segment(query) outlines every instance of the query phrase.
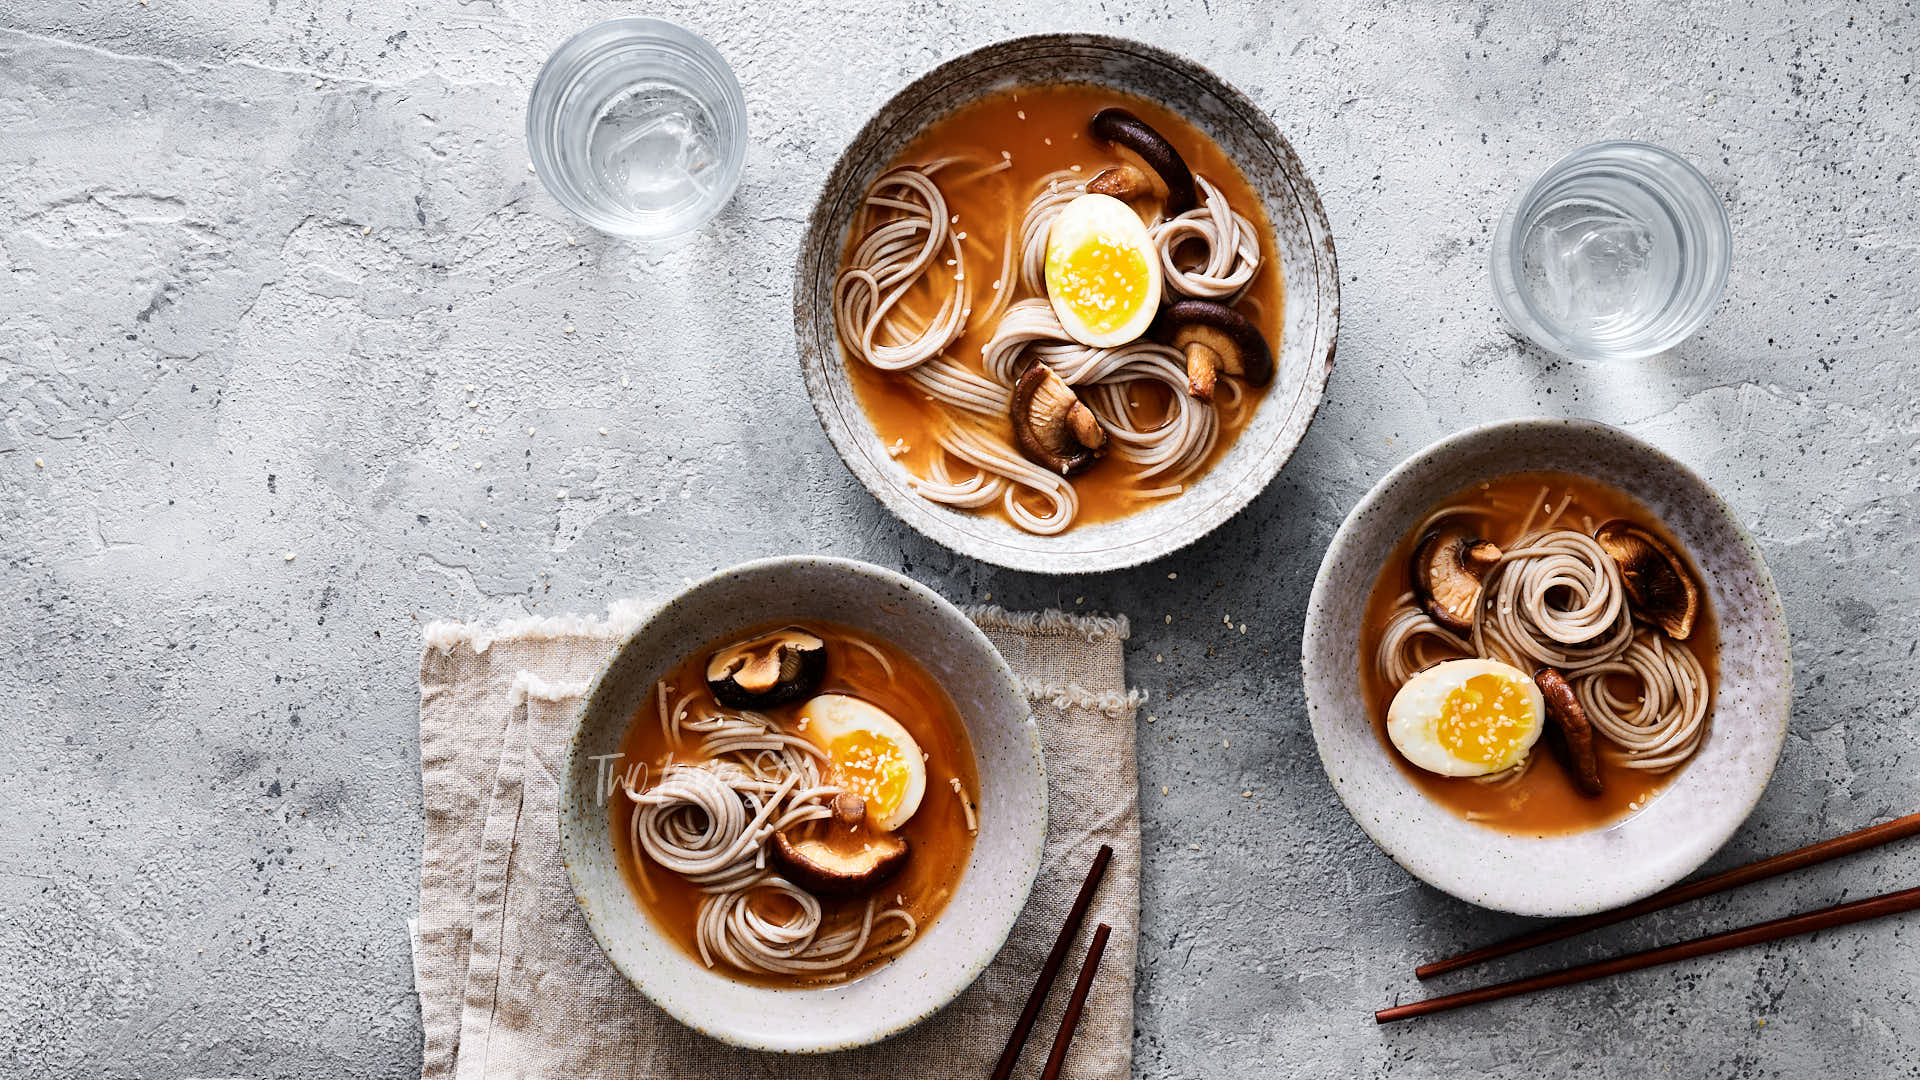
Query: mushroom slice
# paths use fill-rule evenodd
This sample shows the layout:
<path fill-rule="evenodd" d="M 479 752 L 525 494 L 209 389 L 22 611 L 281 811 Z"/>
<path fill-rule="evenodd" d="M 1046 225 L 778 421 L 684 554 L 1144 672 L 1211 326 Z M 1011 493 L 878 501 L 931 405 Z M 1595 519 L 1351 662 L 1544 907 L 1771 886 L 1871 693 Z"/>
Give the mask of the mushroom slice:
<path fill-rule="evenodd" d="M 1124 164 L 1101 171 L 1087 185 L 1086 192 L 1107 195 L 1126 201 L 1154 193 L 1156 189 L 1153 181 L 1145 171 L 1131 164 Z"/>
<path fill-rule="evenodd" d="M 1456 526 L 1443 526 L 1428 532 L 1416 546 L 1410 560 L 1411 586 L 1416 598 L 1433 621 L 1456 634 L 1464 635 L 1471 632 L 1475 607 L 1485 575 L 1503 556 L 1499 547 Z"/>
<path fill-rule="evenodd" d="M 1577 789 L 1589 797 L 1599 797 L 1605 789 L 1600 773 L 1593 728 L 1572 687 L 1560 672 L 1550 667 L 1542 667 L 1532 675 L 1542 694 L 1550 723 L 1547 728 L 1550 743 L 1566 767 Z"/>
<path fill-rule="evenodd" d="M 1272 380 L 1275 370 L 1270 348 L 1258 329 L 1235 309 L 1218 301 L 1187 299 L 1170 304 L 1158 318 L 1156 337 L 1184 354 L 1187 362 L 1190 395 L 1198 399 L 1211 401 L 1219 373 L 1241 377 L 1253 386 L 1264 386 Z"/>
<path fill-rule="evenodd" d="M 721 649 L 710 658 L 705 677 L 714 696 L 721 704 L 736 708 L 764 708 L 786 703 L 811 694 L 825 675 L 827 655 L 825 641 L 800 627 L 789 626 Z"/>
<path fill-rule="evenodd" d="M 1157 181 L 1156 187 L 1163 195 L 1162 213 L 1167 217 L 1173 217 L 1193 207 L 1197 201 L 1192 173 L 1178 151 L 1152 127 L 1127 110 L 1115 107 L 1101 110 L 1090 120 L 1090 131 L 1096 139 L 1118 150 L 1127 161 Z"/>
<path fill-rule="evenodd" d="M 775 833 L 769 852 L 772 861 L 784 876 L 801 887 L 821 896 L 842 896 L 866 892 L 885 882 L 904 866 L 911 851 L 905 839 L 895 833 L 872 830 L 859 830 L 839 835 L 788 835 L 802 830 L 792 829 Z"/>
<path fill-rule="evenodd" d="M 1017 445 L 1028 458 L 1064 476 L 1086 470 L 1104 451 L 1108 436 L 1096 417 L 1063 379 L 1046 364 L 1034 361 L 1020 377 L 1011 396 L 1010 417 Z"/>
<path fill-rule="evenodd" d="M 1624 585 L 1635 614 L 1655 623 L 1670 639 L 1685 640 L 1690 634 L 1700 606 L 1699 589 L 1680 556 L 1667 544 L 1648 530 L 1618 519 L 1603 524 L 1595 531 L 1595 539 L 1620 567 Z"/>

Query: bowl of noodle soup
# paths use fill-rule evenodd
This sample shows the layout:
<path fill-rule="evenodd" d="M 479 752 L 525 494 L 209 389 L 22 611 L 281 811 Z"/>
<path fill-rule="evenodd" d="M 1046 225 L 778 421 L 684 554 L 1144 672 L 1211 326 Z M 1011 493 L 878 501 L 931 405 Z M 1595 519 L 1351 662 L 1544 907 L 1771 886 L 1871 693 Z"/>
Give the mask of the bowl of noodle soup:
<path fill-rule="evenodd" d="M 560 847 L 588 927 L 612 963 L 636 989 L 685 1025 L 718 1040 L 754 1050 L 818 1054 L 872 1043 L 904 1031 L 964 991 L 1000 951 L 1036 879 L 1046 835 L 1046 775 L 1026 698 L 994 645 L 953 605 L 911 579 L 876 566 L 826 557 L 779 557 L 732 567 L 689 587 L 652 614 L 615 653 L 594 681 L 570 746 L 560 794 Z M 859 787 L 840 748 L 855 744 L 821 737 L 830 713 L 820 703 L 857 699 L 892 714 L 882 728 L 856 732 L 867 765 L 876 746 L 870 730 L 891 731 L 911 750 L 925 791 L 915 790 L 904 825 L 888 822 L 909 845 L 903 867 L 851 892 L 805 878 L 785 857 L 786 840 L 832 839 L 840 797 L 874 787 Z M 745 704 L 713 686 L 715 662 L 745 642 L 804 640 L 827 656 L 788 699 Z M 850 849 L 862 851 L 895 835 L 878 831 L 876 801 Z"/>
<path fill-rule="evenodd" d="M 1006 567 L 1042 573 L 1096 572 L 1136 565 L 1179 549 L 1223 523 L 1263 490 L 1294 451 L 1317 409 L 1332 362 L 1339 312 L 1337 268 L 1325 211 L 1300 161 L 1264 111 L 1194 62 L 1134 41 L 1094 35 L 1043 35 L 996 43 L 942 64 L 892 97 L 855 137 L 829 174 L 809 221 L 793 279 L 795 325 L 804 380 L 823 429 L 855 477 L 895 516 L 953 551 Z M 1063 319 L 1050 259 L 1070 202 L 1089 197 L 1108 168 L 1132 159 L 1104 140 L 1100 120 L 1112 113 L 1165 138 L 1189 192 L 1183 199 L 1159 190 L 1134 200 L 1161 310 L 1151 329 L 1106 348 Z M 1047 365 L 1098 422 L 1096 464 L 1051 460 L 1021 440 L 1022 374 Z M 1261 354 L 1244 372 L 1233 357 L 1203 388 L 1172 319 L 1179 303 L 1232 307 Z"/>
<path fill-rule="evenodd" d="M 1418 453 L 1385 476 L 1349 514 L 1326 553 L 1308 605 L 1301 658 L 1312 733 L 1332 786 L 1361 829 L 1412 875 L 1464 901 L 1517 914 L 1561 917 L 1604 911 L 1655 893 L 1693 872 L 1727 841 L 1757 804 L 1783 747 L 1792 693 L 1787 622 L 1761 553 L 1727 504 L 1688 467 L 1625 432 L 1591 421 L 1538 419 L 1500 422 L 1458 433 Z M 1607 788 L 1581 797 L 1561 781 L 1566 747 L 1542 742 L 1510 775 L 1440 777 L 1409 764 L 1386 737 L 1382 714 L 1396 684 L 1409 692 L 1415 671 L 1505 660 L 1524 672 L 1563 670 L 1592 718 Z M 1506 547 L 1498 576 L 1489 572 L 1470 631 L 1454 636 L 1427 620 L 1406 590 L 1409 547 L 1477 497 L 1512 507 L 1512 522 L 1475 524 Z M 1698 586 L 1697 620 L 1681 643 L 1616 595 L 1623 583 L 1589 535 L 1606 535 L 1613 516 L 1659 531 Z"/>

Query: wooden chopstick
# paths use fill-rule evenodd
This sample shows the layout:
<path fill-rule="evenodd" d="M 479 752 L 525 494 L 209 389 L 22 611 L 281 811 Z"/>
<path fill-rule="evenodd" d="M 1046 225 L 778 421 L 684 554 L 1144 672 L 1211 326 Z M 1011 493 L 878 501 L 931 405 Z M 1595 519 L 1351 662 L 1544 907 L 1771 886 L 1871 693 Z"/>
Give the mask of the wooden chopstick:
<path fill-rule="evenodd" d="M 1044 962 L 1039 974 L 992 1075 L 992 1080 L 1008 1080 L 1029 1035 L 1038 1013 L 1077 934 L 1112 855 L 1111 847 L 1103 844 L 1098 851 L 1094 861 L 1064 922 L 1054 945 Z M 1104 945 L 1104 933 L 1099 938 Z"/>
<path fill-rule="evenodd" d="M 1378 1010 L 1375 1022 L 1382 1024 L 1642 969 L 1796 935 L 1920 909 L 1920 886 L 1666 946 L 1498 984 Z"/>
<path fill-rule="evenodd" d="M 1920 833 L 1920 813 L 1914 813 L 1717 874 L 1691 883 L 1682 884 L 1614 910 L 1573 919 L 1416 968 L 1416 978 L 1425 979 L 1552 942 L 1701 897 L 1810 866 Z"/>
<path fill-rule="evenodd" d="M 1111 930 L 1108 924 L 1102 923 L 1097 926 L 1079 975 L 1062 1017 L 1061 1024 L 1040 1080 L 1057 1080 L 1062 1067 Z"/>

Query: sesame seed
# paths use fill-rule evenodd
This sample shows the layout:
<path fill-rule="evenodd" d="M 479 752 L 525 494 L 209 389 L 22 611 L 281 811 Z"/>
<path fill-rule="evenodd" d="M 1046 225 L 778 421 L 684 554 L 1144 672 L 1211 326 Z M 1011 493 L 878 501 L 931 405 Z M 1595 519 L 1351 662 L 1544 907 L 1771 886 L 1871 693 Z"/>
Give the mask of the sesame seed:
<path fill-rule="evenodd" d="M 296 553 L 292 551 L 289 551 L 284 554 L 283 559 L 284 561 L 289 562 L 294 561 L 296 557 Z"/>

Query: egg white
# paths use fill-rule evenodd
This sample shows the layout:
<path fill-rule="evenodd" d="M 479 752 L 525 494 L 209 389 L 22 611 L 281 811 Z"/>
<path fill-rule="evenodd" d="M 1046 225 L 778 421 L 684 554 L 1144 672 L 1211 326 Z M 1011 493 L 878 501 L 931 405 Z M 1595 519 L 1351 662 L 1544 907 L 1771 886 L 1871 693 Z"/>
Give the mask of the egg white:
<path fill-rule="evenodd" d="M 923 798 L 926 784 L 925 762 L 916 740 L 890 714 L 863 700 L 842 694 L 822 694 L 809 700 L 800 707 L 800 733 L 831 755 L 834 741 L 852 732 L 863 731 L 896 747 L 909 776 L 899 803 L 890 813 L 880 814 L 876 807 L 869 807 L 869 821 L 878 828 L 889 831 L 897 830 L 915 813 Z"/>
<path fill-rule="evenodd" d="M 1447 776 L 1480 776 L 1499 772 L 1524 760 L 1542 732 L 1546 707 L 1540 690 L 1528 674 L 1508 664 L 1488 659 L 1464 659 L 1444 662 L 1412 676 L 1397 692 L 1388 710 L 1387 731 L 1390 740 L 1406 759 L 1424 770 Z M 1532 721 L 1507 755 L 1488 764 L 1455 757 L 1439 740 L 1437 730 L 1443 706 L 1449 694 L 1474 676 L 1495 675 L 1517 686 L 1529 701 Z"/>
<path fill-rule="evenodd" d="M 1133 341 L 1145 333 L 1158 311 L 1162 294 L 1162 275 L 1159 259 L 1144 222 L 1129 205 L 1109 195 L 1085 194 L 1069 202 L 1051 225 L 1046 242 L 1047 264 L 1050 268 L 1059 254 L 1075 250 L 1095 237 L 1105 237 L 1109 243 L 1133 249 L 1140 255 L 1146 270 L 1144 293 L 1138 310 L 1122 324 L 1106 332 L 1095 331 L 1080 313 L 1049 291 L 1049 300 L 1066 333 L 1081 344 L 1098 347 L 1113 347 Z"/>

